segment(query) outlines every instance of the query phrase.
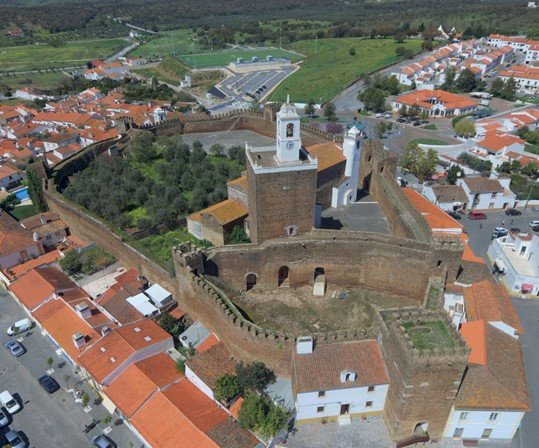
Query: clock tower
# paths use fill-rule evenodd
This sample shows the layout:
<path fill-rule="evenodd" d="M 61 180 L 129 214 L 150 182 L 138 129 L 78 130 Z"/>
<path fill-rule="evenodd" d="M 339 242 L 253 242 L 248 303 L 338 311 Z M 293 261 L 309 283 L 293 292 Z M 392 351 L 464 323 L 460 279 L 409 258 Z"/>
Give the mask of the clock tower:
<path fill-rule="evenodd" d="M 301 145 L 300 131 L 300 117 L 298 114 L 294 105 L 290 104 L 289 97 L 287 97 L 287 102 L 282 105 L 280 111 L 276 114 L 277 134 L 277 145 L 276 158 L 282 163 L 299 161 Z"/>

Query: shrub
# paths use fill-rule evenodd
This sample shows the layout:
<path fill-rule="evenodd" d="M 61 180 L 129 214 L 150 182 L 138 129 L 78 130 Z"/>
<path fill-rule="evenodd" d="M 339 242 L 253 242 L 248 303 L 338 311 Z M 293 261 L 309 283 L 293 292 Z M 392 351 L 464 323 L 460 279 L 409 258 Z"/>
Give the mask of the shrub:
<path fill-rule="evenodd" d="M 241 388 L 239 384 L 235 375 L 225 374 L 216 380 L 215 387 L 215 395 L 218 400 L 225 403 L 229 401 L 234 398 L 241 393 Z"/>
<path fill-rule="evenodd" d="M 247 396 L 240 409 L 239 416 L 239 423 L 243 428 L 255 431 L 262 436 L 268 438 L 275 435 L 285 428 L 288 418 L 288 412 L 281 406 L 275 404 L 266 396 L 252 393 Z"/>

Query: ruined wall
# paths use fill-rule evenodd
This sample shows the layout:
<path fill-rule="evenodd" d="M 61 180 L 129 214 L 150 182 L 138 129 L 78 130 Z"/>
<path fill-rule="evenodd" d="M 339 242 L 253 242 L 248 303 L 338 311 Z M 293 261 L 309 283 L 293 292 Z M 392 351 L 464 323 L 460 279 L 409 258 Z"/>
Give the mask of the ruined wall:
<path fill-rule="evenodd" d="M 332 288 L 343 289 L 362 286 L 412 298 L 421 301 L 427 286 L 431 261 L 430 246 L 409 240 L 374 233 L 316 230 L 306 235 L 294 238 L 269 240 L 258 246 L 252 245 L 241 245 L 212 248 L 206 251 L 207 257 L 205 268 L 207 274 L 219 277 L 235 288 L 246 289 L 245 278 L 248 273 L 255 273 L 258 277 L 257 285 L 263 289 L 275 289 L 278 285 L 278 271 L 281 266 L 287 266 L 289 270 L 289 283 L 292 288 L 307 284 L 313 284 L 315 268 L 324 268 L 328 286 Z"/>
<path fill-rule="evenodd" d="M 413 309 L 385 310 L 375 314 L 375 329 L 391 380 L 384 412 L 386 423 L 391 436 L 395 440 L 403 439 L 412 435 L 418 424 L 428 423 L 427 431 L 432 440 L 441 437 L 465 369 L 469 352 L 464 341 L 448 321 L 445 314 L 412 308 Z M 413 347 L 409 337 L 401 326 L 403 322 L 420 320 L 444 320 L 456 347 L 447 346 L 443 349 L 425 350 L 421 353 Z"/>

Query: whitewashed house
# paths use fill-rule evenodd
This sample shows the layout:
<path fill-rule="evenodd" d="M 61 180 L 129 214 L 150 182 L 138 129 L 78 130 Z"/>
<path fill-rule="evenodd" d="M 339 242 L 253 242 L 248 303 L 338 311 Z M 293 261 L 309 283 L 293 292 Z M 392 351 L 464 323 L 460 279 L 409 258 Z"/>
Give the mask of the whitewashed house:
<path fill-rule="evenodd" d="M 483 319 L 462 324 L 461 333 L 471 349 L 468 361 L 468 366 L 458 392 L 444 431 L 444 437 L 470 441 L 488 441 L 502 443 L 507 443 L 512 440 L 525 413 L 531 409 L 521 348 L 518 340 L 505 333 Z"/>
<path fill-rule="evenodd" d="M 427 199 L 444 211 L 448 211 L 465 210 L 468 203 L 468 197 L 461 185 L 441 185 L 435 184 L 433 185 L 424 185 L 421 192 Z"/>
<path fill-rule="evenodd" d="M 491 209 L 504 209 L 514 207 L 516 202 L 516 196 L 509 188 L 510 178 L 505 178 L 495 179 L 483 177 L 474 178 L 469 177 L 457 180 L 457 185 L 461 185 L 468 198 L 468 209 L 478 210 Z"/>
<path fill-rule="evenodd" d="M 298 337 L 292 360 L 292 380 L 295 396 L 296 420 L 297 424 L 327 420 L 333 420 L 343 424 L 350 424 L 351 418 L 383 413 L 390 380 L 379 345 L 375 340 L 366 340 L 327 345 L 314 346 L 312 337 Z"/>
<path fill-rule="evenodd" d="M 520 233 L 515 233 L 511 232 L 506 236 L 492 240 L 487 251 L 487 255 L 492 263 L 500 281 L 506 288 L 510 292 L 525 294 L 539 295 L 539 238 L 536 234 Z"/>

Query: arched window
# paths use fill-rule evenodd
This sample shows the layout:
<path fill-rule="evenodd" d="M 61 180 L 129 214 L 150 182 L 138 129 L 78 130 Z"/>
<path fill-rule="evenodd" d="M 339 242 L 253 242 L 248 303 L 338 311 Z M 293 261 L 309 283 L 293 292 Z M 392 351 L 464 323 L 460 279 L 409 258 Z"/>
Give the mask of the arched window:
<path fill-rule="evenodd" d="M 286 137 L 293 137 L 294 129 L 294 124 L 292 123 L 288 123 L 286 127 Z"/>
<path fill-rule="evenodd" d="M 257 275 L 253 273 L 248 273 L 246 276 L 246 290 L 248 291 L 252 289 L 257 283 Z"/>
<path fill-rule="evenodd" d="M 288 282 L 289 272 L 289 268 L 286 266 L 282 266 L 279 268 L 278 275 L 278 286 L 280 286 Z"/>

